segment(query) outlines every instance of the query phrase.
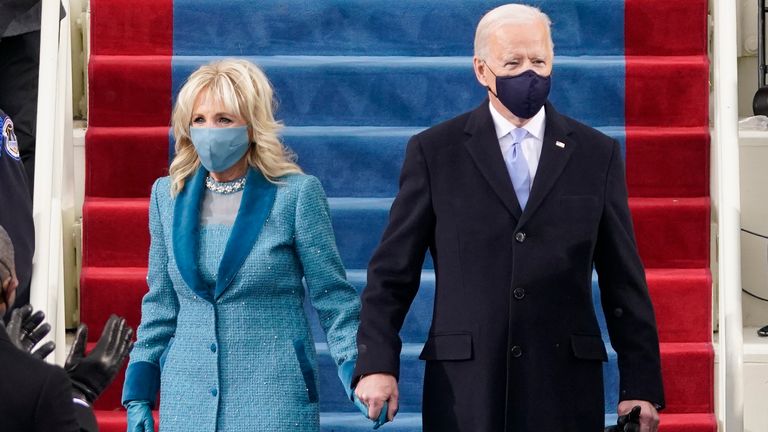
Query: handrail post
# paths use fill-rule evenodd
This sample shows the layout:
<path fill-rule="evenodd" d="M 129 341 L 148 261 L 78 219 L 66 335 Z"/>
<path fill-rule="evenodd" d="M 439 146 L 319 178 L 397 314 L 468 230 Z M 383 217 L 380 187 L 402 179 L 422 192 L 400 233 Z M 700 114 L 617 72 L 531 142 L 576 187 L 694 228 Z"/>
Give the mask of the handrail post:
<path fill-rule="evenodd" d="M 60 365 L 64 362 L 66 344 L 64 322 L 64 304 L 63 237 L 65 233 L 62 210 L 68 204 L 69 198 L 65 184 L 68 165 L 65 161 L 65 143 L 71 143 L 71 101 L 69 61 L 69 2 L 65 0 L 42 0 L 41 21 L 41 36 L 37 114 L 33 216 L 35 228 L 35 254 L 33 260 L 33 271 L 30 292 L 30 302 L 34 308 L 43 311 L 52 329 L 47 338 L 56 342 L 56 353 L 48 359 Z M 62 25 L 60 17 L 60 6 L 65 8 L 67 15 Z"/>
<path fill-rule="evenodd" d="M 743 333 L 742 322 L 740 256 L 740 192 L 737 95 L 737 20 L 735 0 L 712 0 L 711 5 L 714 24 L 713 44 L 714 138 L 716 161 L 716 211 L 718 231 L 717 241 L 719 302 L 718 307 L 719 340 L 717 373 L 719 385 L 717 396 L 721 412 L 721 432 L 743 432 Z"/>

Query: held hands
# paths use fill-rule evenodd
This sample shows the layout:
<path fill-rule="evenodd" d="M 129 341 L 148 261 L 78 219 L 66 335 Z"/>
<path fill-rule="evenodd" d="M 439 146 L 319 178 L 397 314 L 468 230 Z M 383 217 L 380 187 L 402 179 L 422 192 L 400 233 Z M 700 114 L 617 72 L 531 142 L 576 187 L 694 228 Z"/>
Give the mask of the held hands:
<path fill-rule="evenodd" d="M 50 341 L 46 343 L 33 352 L 33 348 L 50 332 L 51 328 L 49 324 L 43 322 L 45 318 L 45 314 L 41 311 L 33 312 L 33 307 L 28 304 L 14 310 L 11 314 L 11 318 L 6 328 L 8 334 L 12 343 L 21 350 L 41 360 L 48 356 L 55 348 L 55 343 Z"/>
<path fill-rule="evenodd" d="M 88 329 L 84 324 L 79 325 L 75 338 L 65 364 L 65 369 L 73 385 L 73 391 L 91 405 L 112 381 L 127 357 L 133 345 L 133 329 L 127 325 L 125 319 L 112 314 L 107 322 L 95 348 L 86 357 L 85 352 Z"/>
<path fill-rule="evenodd" d="M 365 417 L 374 422 L 373 429 L 377 429 L 387 422 L 387 403 L 385 402 L 384 407 L 376 418 L 369 415 L 369 409 L 357 396 L 353 391 L 351 386 L 355 365 L 355 359 L 346 361 L 339 366 L 338 370 L 338 374 L 346 393 L 348 399 L 352 401 L 355 406 L 362 412 Z"/>
<path fill-rule="evenodd" d="M 630 400 L 626 400 L 619 403 L 618 408 L 619 417 L 616 426 L 606 428 L 606 432 L 657 432 L 659 423 L 659 415 L 654 405 L 646 401 Z"/>
<path fill-rule="evenodd" d="M 365 376 L 359 381 L 355 389 L 354 393 L 368 409 L 367 417 L 371 419 L 380 419 L 386 412 L 386 420 L 392 421 L 397 413 L 398 409 L 399 395 L 397 381 L 393 375 L 381 373 Z"/>

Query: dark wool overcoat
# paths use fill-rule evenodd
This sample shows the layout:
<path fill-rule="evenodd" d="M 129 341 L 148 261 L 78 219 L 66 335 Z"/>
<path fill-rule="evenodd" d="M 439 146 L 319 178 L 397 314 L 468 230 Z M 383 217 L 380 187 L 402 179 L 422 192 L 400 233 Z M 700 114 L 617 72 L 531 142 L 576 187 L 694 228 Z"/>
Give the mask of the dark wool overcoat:
<path fill-rule="evenodd" d="M 591 283 L 593 267 L 597 270 L 610 338 L 618 355 L 621 399 L 641 399 L 664 405 L 658 338 L 654 314 L 637 250 L 629 208 L 622 152 L 617 141 L 558 112 L 547 103 L 545 135 L 539 164 L 525 211 L 521 211 L 501 153 L 487 99 L 479 108 L 415 135 L 408 144 L 397 196 L 391 210 L 389 223 L 369 266 L 358 335 L 359 355 L 355 377 L 380 371 L 398 375 L 401 343 L 398 333 L 418 288 L 425 252 L 431 252 L 436 274 L 434 317 L 421 357 L 426 363 L 423 402 L 424 432 L 494 432 L 503 431 L 602 432 L 604 420 L 603 365 L 607 358 L 593 304 Z"/>

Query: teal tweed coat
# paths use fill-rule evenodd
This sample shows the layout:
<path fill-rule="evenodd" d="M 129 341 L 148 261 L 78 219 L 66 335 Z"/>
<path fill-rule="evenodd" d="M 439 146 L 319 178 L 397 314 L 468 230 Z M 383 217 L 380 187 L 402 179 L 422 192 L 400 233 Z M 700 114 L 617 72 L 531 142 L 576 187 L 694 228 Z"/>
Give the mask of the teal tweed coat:
<path fill-rule="evenodd" d="M 162 432 L 227 431 L 319 431 L 317 355 L 303 306 L 305 293 L 302 278 L 326 333 L 330 352 L 337 365 L 356 360 L 356 334 L 359 318 L 359 298 L 347 280 L 335 243 L 327 200 L 319 180 L 309 175 L 287 175 L 270 184 L 258 170 L 250 169 L 234 226 L 200 225 L 200 208 L 207 172 L 201 167 L 174 200 L 170 194 L 170 178 L 159 178 L 152 188 L 149 221 L 151 237 L 148 277 L 149 290 L 142 300 L 142 317 L 126 375 L 122 401 L 154 400 L 160 388 L 160 427 Z"/>

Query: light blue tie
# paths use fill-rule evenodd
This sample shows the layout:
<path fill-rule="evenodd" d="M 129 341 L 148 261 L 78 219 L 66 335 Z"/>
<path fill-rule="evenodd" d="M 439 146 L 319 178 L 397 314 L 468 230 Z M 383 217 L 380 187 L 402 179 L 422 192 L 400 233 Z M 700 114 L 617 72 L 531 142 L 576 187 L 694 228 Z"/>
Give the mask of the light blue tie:
<path fill-rule="evenodd" d="M 522 128 L 515 128 L 509 134 L 513 141 L 513 145 L 507 149 L 507 153 L 505 156 L 505 163 L 514 187 L 517 198 L 521 208 L 524 209 L 528 200 L 531 182 L 528 164 L 521 147 L 522 140 L 525 138 L 528 132 Z"/>

